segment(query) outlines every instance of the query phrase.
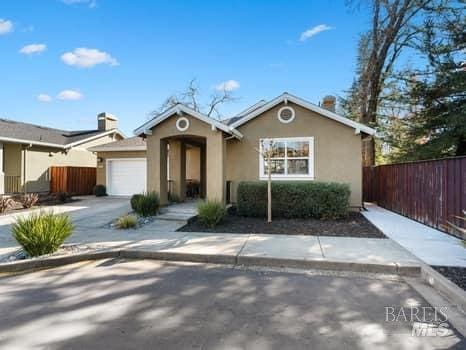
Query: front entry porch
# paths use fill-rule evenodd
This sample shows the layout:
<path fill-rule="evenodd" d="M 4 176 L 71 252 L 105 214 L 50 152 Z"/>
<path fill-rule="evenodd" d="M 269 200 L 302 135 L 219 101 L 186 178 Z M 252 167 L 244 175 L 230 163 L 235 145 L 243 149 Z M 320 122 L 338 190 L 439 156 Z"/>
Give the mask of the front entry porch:
<path fill-rule="evenodd" d="M 192 128 L 197 121 L 200 125 L 195 134 L 181 134 L 163 130 L 162 126 L 146 139 L 147 145 L 147 172 L 148 190 L 159 192 L 161 205 L 165 205 L 174 199 L 181 201 L 186 200 L 188 193 L 196 198 L 203 198 L 225 202 L 225 140 L 221 131 L 211 129 L 210 125 L 191 119 Z"/>
<path fill-rule="evenodd" d="M 169 201 L 174 202 L 185 201 L 187 198 L 192 199 L 205 198 L 206 194 L 206 143 L 205 138 L 192 136 L 182 136 L 169 138 L 165 140 L 168 154 L 167 160 L 168 196 Z"/>

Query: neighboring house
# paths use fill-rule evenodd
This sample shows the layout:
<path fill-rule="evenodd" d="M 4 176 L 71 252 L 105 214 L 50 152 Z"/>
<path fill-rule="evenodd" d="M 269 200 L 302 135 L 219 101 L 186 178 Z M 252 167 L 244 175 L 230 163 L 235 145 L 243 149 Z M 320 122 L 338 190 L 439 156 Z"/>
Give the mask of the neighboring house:
<path fill-rule="evenodd" d="M 236 190 L 239 182 L 250 180 L 266 180 L 266 166 L 258 151 L 262 140 L 273 140 L 277 150 L 272 162 L 272 176 L 274 180 L 287 181 L 332 181 L 350 184 L 351 189 L 350 206 L 360 207 L 362 203 L 362 140 L 375 134 L 376 130 L 335 114 L 335 98 L 325 98 L 321 108 L 298 97 L 285 93 L 268 102 L 262 100 L 229 120 L 217 121 L 180 103 L 153 118 L 135 130 L 135 134 L 145 140 L 147 165 L 143 159 L 143 153 L 131 154 L 132 150 L 124 151 L 120 148 L 98 153 L 106 165 L 115 163 L 118 170 L 108 169 L 103 165 L 99 169 L 98 182 L 107 183 L 113 188 L 113 183 L 139 181 L 139 188 L 160 193 L 161 203 L 167 203 L 168 191 L 183 200 L 186 195 L 186 181 L 197 168 L 201 197 L 236 202 Z M 139 170 L 131 170 L 121 159 L 140 158 Z M 147 176 L 142 175 L 146 166 Z M 142 141 L 133 141 L 142 146 Z M 117 142 L 114 146 L 125 146 Z M 122 194 L 129 194 L 126 189 Z M 104 147 L 98 147 L 101 152 Z"/>
<path fill-rule="evenodd" d="M 0 119 L 0 194 L 5 194 L 23 192 L 48 192 L 50 187 L 49 170 L 50 166 L 66 166 L 95 167 L 96 161 L 96 155 L 89 151 L 89 147 L 111 142 L 125 137 L 118 129 L 118 122 L 117 118 L 107 113 L 100 113 L 98 117 L 98 128 L 94 130 L 68 131 L 4 119 Z"/>

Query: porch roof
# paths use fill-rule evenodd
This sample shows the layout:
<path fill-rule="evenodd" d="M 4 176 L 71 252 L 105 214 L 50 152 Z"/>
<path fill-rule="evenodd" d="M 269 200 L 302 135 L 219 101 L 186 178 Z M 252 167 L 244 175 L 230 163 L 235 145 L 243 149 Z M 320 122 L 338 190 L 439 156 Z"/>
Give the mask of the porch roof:
<path fill-rule="evenodd" d="M 240 139 L 244 136 L 236 129 L 195 110 L 185 105 L 181 104 L 177 104 L 156 116 L 142 125 L 138 128 L 134 130 L 134 134 L 138 136 L 145 134 L 151 134 L 151 129 L 162 122 L 175 114 L 180 114 L 185 113 L 206 123 L 211 125 L 211 126 Z"/>

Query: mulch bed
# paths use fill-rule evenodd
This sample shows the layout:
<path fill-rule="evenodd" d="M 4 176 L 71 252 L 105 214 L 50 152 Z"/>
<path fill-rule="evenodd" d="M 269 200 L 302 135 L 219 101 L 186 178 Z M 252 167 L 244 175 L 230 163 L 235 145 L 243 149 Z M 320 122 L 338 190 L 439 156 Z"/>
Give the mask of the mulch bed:
<path fill-rule="evenodd" d="M 461 288 L 466 291 L 466 267 L 461 267 L 441 266 L 430 266 L 433 268 L 438 272 L 447 278 Z"/>
<path fill-rule="evenodd" d="M 199 220 L 195 219 L 177 231 L 192 232 L 225 233 L 242 233 L 247 234 L 252 233 L 275 234 L 300 235 L 337 236 L 342 237 L 377 238 L 386 238 L 386 236 L 373 225 L 360 213 L 351 212 L 347 219 L 333 220 L 303 219 L 273 219 L 272 223 L 268 224 L 265 218 L 241 217 L 230 211 L 221 224 L 212 229 L 206 228 Z"/>

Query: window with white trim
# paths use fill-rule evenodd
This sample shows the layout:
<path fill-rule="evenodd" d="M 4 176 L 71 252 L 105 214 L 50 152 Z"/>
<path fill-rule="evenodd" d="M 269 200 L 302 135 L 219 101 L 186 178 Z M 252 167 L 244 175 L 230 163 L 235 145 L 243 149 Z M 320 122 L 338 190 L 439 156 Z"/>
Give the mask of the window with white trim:
<path fill-rule="evenodd" d="M 260 158 L 259 174 L 260 179 L 267 179 L 268 173 L 267 162 L 262 155 L 265 150 L 272 149 L 271 166 L 271 174 L 273 179 L 314 179 L 314 137 L 299 137 L 297 138 L 283 138 L 261 139 L 259 145 L 261 153 Z"/>

